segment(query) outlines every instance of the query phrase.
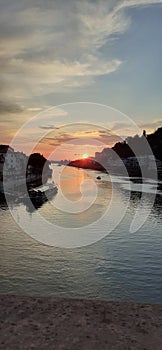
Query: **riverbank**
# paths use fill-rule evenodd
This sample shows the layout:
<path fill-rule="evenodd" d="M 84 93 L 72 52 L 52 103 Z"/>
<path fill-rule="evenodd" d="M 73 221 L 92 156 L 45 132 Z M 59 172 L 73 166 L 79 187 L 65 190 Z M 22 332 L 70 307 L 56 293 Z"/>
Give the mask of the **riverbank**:
<path fill-rule="evenodd" d="M 102 301 L 74 300 L 65 299 L 30 297 L 10 296 L 4 296 L 0 295 L 0 306 L 1 310 L 0 319 L 1 328 L 0 335 L 0 345 L 3 350 L 22 350 L 37 349 L 44 350 L 48 349 L 65 350 L 96 350 L 103 349 L 101 350 L 117 349 L 124 350 L 128 349 L 133 350 L 162 350 L 162 305 L 152 305 L 129 303 L 110 302 Z"/>

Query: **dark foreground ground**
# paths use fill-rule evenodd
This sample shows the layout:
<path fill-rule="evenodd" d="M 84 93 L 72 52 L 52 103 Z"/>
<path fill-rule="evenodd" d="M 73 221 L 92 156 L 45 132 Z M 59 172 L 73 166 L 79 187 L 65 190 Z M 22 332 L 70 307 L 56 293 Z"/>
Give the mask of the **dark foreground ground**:
<path fill-rule="evenodd" d="M 27 297 L 7 296 L 0 296 L 0 349 L 4 350 L 8 349 L 21 350 L 37 349 L 44 350 L 48 349 L 61 350 L 107 350 L 111 349 L 126 350 L 139 350 L 162 350 L 162 305 L 146 305 L 131 303 L 125 303 L 75 300 Z"/>

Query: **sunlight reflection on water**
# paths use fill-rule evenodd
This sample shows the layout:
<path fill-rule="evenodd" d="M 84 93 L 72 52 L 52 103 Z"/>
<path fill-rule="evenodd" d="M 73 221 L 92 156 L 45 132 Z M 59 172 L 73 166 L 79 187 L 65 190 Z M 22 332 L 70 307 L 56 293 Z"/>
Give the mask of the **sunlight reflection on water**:
<path fill-rule="evenodd" d="M 1 293 L 40 295 L 47 295 L 104 299 L 159 303 L 162 302 L 162 276 L 161 272 L 162 260 L 162 234 L 161 230 L 162 216 L 162 198 L 160 189 L 157 196 L 150 217 L 137 233 L 131 235 L 129 228 L 133 216 L 140 199 L 141 184 L 131 182 L 126 178 L 113 176 L 112 180 L 115 187 L 115 200 L 118 205 L 124 206 L 130 194 L 130 203 L 126 214 L 119 226 L 102 240 L 90 246 L 74 249 L 68 249 L 49 247 L 35 241 L 22 231 L 14 221 L 6 207 L 5 203 L 1 202 L 0 213 L 1 226 L 0 243 L 0 250 L 1 262 L 0 269 Z M 40 213 L 51 222 L 72 227 L 84 223 L 89 224 L 99 216 L 103 214 L 111 198 L 111 183 L 107 174 L 101 175 L 101 181 L 97 182 L 98 195 L 93 205 L 93 211 L 91 207 L 80 215 L 72 215 L 69 219 L 69 214 L 57 209 L 54 205 L 61 205 L 60 190 L 51 203 L 46 202 L 38 209 Z M 63 194 L 74 203 L 81 196 L 80 185 L 83 174 L 82 171 L 76 169 L 75 172 L 79 173 L 80 180 L 65 172 L 62 179 Z M 36 212 L 31 212 L 23 203 L 13 207 L 18 216 L 26 220 L 27 215 L 31 221 Z M 144 187 L 146 193 L 145 202 L 145 210 L 148 210 L 154 185 L 150 180 L 145 180 Z M 84 175 L 87 179 L 92 178 L 96 181 L 97 172 L 85 171 Z M 106 231 L 108 223 L 106 216 L 100 229 Z M 87 235 L 91 234 L 91 226 L 86 226 Z M 90 199 L 93 194 L 87 189 Z M 119 214 L 114 210 L 114 219 Z M 60 167 L 54 167 L 60 171 Z"/>

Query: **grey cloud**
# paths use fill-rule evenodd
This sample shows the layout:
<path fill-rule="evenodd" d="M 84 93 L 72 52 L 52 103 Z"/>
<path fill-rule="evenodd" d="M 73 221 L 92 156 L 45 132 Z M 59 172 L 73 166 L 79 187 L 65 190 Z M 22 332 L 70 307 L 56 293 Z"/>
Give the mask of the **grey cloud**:
<path fill-rule="evenodd" d="M 111 129 L 112 131 L 116 131 L 120 129 L 123 129 L 124 127 L 124 129 L 128 127 L 130 127 L 130 123 L 121 122 L 118 122 L 114 123 L 114 124 Z"/>
<path fill-rule="evenodd" d="M 58 130 L 60 128 L 52 125 L 48 125 L 46 126 L 41 126 L 38 128 L 45 129 L 49 130 L 47 129 L 52 130 L 56 130 L 54 129 Z"/>
<path fill-rule="evenodd" d="M 77 140 L 77 145 L 81 144 L 79 145 L 87 144 L 89 139 L 92 140 L 90 139 L 95 139 L 105 144 L 105 145 L 109 144 L 111 145 L 115 143 L 116 142 L 122 141 L 122 138 L 118 136 L 114 135 L 110 133 L 106 133 L 105 131 L 101 130 L 93 130 L 93 131 L 87 134 L 87 131 L 84 132 L 85 136 L 86 137 L 78 137 L 77 132 L 72 133 L 68 133 L 64 132 L 62 133 L 60 132 L 59 134 L 47 137 L 44 139 L 46 143 L 50 144 L 48 145 L 56 146 L 61 145 L 59 144 L 64 143 L 77 139 Z M 93 132 L 96 132 L 96 135 L 94 136 Z M 87 136 L 85 135 L 89 135 L 89 138 Z M 74 147 L 76 144 L 76 143 L 74 143 Z M 81 132 L 82 136 L 84 135 Z M 90 143 L 91 145 L 91 140 Z M 91 135 L 92 133 L 92 137 Z"/>
<path fill-rule="evenodd" d="M 59 137 L 60 136 L 56 137 L 50 138 L 49 137 L 44 140 L 46 140 L 48 144 L 53 145 L 51 144 L 56 144 L 60 145 L 61 143 L 65 143 L 70 141 L 74 139 L 73 137 L 68 137 L 70 136 L 64 137 L 66 136 L 62 137 L 63 136 Z"/>
<path fill-rule="evenodd" d="M 14 113 L 12 114 L 21 113 L 23 111 L 23 107 L 17 104 L 11 103 L 7 101 L 3 102 L 5 101 L 0 101 L 0 114 L 7 114 L 5 113 L 9 114 Z"/>
<path fill-rule="evenodd" d="M 106 136 L 107 135 L 103 136 L 100 136 L 99 140 L 104 143 L 110 145 L 115 144 L 117 142 L 122 142 L 123 140 L 122 138 L 116 135 Z"/>
<path fill-rule="evenodd" d="M 54 142 L 53 143 L 49 143 L 50 146 L 56 146 L 54 147 L 60 146 L 60 143 Z"/>
<path fill-rule="evenodd" d="M 162 127 L 162 120 L 155 120 L 145 123 L 140 124 L 140 127 L 147 130 L 148 128 L 150 131 L 150 128 L 153 132 L 153 130 L 158 128 L 161 127 Z"/>
<path fill-rule="evenodd" d="M 112 134 L 112 132 L 107 130 L 99 130 L 99 135 L 102 136 L 111 136 Z"/>

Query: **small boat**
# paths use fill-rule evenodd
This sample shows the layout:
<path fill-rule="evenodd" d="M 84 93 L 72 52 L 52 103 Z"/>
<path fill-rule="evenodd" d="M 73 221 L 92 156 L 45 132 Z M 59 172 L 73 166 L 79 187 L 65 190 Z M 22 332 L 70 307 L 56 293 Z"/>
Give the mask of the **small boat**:
<path fill-rule="evenodd" d="M 101 180 L 101 177 L 99 176 L 96 177 L 97 180 Z"/>
<path fill-rule="evenodd" d="M 31 199 L 39 200 L 41 197 L 41 199 L 47 197 L 47 198 L 52 195 L 52 196 L 58 192 L 58 190 L 57 186 L 53 183 L 49 183 L 44 185 L 43 185 L 33 189 L 29 190 L 29 195 Z"/>

